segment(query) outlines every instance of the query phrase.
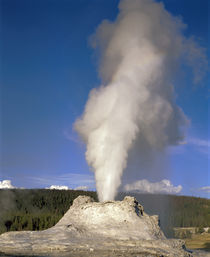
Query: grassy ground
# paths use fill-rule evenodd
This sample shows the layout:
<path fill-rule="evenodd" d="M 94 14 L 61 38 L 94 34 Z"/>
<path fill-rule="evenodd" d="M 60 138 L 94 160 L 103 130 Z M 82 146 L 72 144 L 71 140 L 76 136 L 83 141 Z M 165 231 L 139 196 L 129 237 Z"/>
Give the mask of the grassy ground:
<path fill-rule="evenodd" d="M 205 233 L 201 234 L 196 234 L 192 235 L 192 238 L 190 239 L 185 239 L 186 245 L 187 248 L 190 249 L 201 249 L 210 251 L 210 233 Z"/>

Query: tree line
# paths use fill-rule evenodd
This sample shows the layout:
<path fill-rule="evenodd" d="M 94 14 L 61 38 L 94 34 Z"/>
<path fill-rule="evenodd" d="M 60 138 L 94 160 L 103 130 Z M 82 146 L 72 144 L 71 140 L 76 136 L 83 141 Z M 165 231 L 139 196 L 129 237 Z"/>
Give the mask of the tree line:
<path fill-rule="evenodd" d="M 59 221 L 72 204 L 74 199 L 80 195 L 87 195 L 93 197 L 97 202 L 97 196 L 95 192 L 90 192 L 70 190 L 58 190 L 36 189 L 2 189 L 0 192 L 0 233 L 8 231 L 35 230 L 43 230 L 53 226 Z"/>

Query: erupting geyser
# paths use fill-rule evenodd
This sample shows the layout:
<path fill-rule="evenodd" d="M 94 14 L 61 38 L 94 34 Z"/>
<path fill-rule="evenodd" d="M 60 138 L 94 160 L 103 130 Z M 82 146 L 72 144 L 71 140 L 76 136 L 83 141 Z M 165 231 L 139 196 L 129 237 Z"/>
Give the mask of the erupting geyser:
<path fill-rule="evenodd" d="M 176 69 L 181 59 L 186 58 L 191 66 L 192 60 L 202 58 L 202 50 L 192 40 L 186 39 L 183 35 L 184 26 L 180 19 L 174 17 L 165 10 L 162 3 L 158 3 L 153 0 L 122 0 L 119 5 L 119 14 L 115 22 L 104 21 L 99 26 L 93 39 L 93 47 L 99 47 L 101 54 L 101 63 L 100 72 L 104 85 L 91 91 L 83 116 L 76 121 L 75 127 L 87 145 L 86 157 L 88 164 L 94 168 L 97 190 L 100 201 L 113 200 L 121 183 L 121 178 L 123 171 L 126 167 L 128 153 L 137 137 L 143 137 L 153 150 L 163 149 L 170 145 L 178 144 L 183 138 L 180 128 L 185 125 L 187 120 L 182 111 L 175 103 L 174 89 L 171 82 Z M 200 74 L 196 73 L 194 79 L 198 80 Z"/>

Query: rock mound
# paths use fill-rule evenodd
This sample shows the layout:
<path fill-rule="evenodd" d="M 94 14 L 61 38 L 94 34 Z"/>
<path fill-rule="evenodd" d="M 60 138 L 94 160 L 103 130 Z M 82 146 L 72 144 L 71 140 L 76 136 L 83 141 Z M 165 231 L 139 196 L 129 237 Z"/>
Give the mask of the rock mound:
<path fill-rule="evenodd" d="M 0 251 L 6 254 L 60 256 L 137 256 L 181 256 L 191 256 L 188 252 L 184 250 L 184 242 L 180 240 L 170 240 L 166 239 L 158 224 L 158 216 L 150 216 L 145 213 L 142 206 L 138 203 L 134 197 L 125 197 L 123 201 L 107 201 L 102 203 L 96 202 L 91 198 L 87 196 L 80 196 L 74 200 L 73 204 L 61 220 L 53 227 L 44 231 L 37 232 L 33 231 L 17 232 L 11 232 L 5 233 L 0 236 Z"/>
<path fill-rule="evenodd" d="M 85 196 L 80 196 L 75 199 L 72 206 L 69 210 L 59 222 L 56 226 L 63 226 L 64 230 L 66 226 L 69 231 L 82 231 L 82 233 L 87 235 L 94 234 L 94 235 L 112 238 L 117 238 L 121 240 L 140 239 L 150 240 L 159 239 L 165 239 L 165 237 L 161 231 L 158 225 L 158 216 L 150 216 L 143 212 L 143 207 L 138 203 L 134 197 L 125 197 L 123 201 L 107 201 L 102 203 L 98 202 L 94 202 L 92 198 Z"/>

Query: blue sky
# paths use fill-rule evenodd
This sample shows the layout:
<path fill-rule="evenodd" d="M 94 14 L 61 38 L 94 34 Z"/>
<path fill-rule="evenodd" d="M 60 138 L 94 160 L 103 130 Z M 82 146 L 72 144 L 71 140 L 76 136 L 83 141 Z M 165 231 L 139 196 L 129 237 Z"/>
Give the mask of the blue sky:
<path fill-rule="evenodd" d="M 20 0 L 1 0 L 1 30 L 2 36 L 1 45 L 2 71 L 1 110 L 1 157 L 0 180 L 11 179 L 13 186 L 31 188 L 43 188 L 53 184 L 66 185 L 72 188 L 85 185 L 94 188 L 93 174 L 88 167 L 85 160 L 85 148 L 79 140 L 72 128 L 75 119 L 82 113 L 90 90 L 100 85 L 100 81 L 97 71 L 97 59 L 88 42 L 90 36 L 103 19 L 114 20 L 118 12 L 118 1 L 114 0 L 44 0 Z M 185 68 L 175 82 L 177 101 L 191 122 L 187 132 L 186 144 L 170 149 L 167 155 L 169 161 L 167 177 L 175 186 L 182 185 L 182 194 L 209 197 L 208 190 L 199 188 L 210 186 L 209 163 L 209 157 L 208 153 L 210 145 L 208 130 L 209 123 L 208 114 L 209 93 L 207 75 L 199 85 L 193 85 L 191 71 Z M 188 36 L 193 36 L 206 50 L 208 45 L 208 1 L 174 0 L 165 0 L 164 3 L 167 10 L 174 15 L 181 16 L 187 27 L 184 33 Z"/>

